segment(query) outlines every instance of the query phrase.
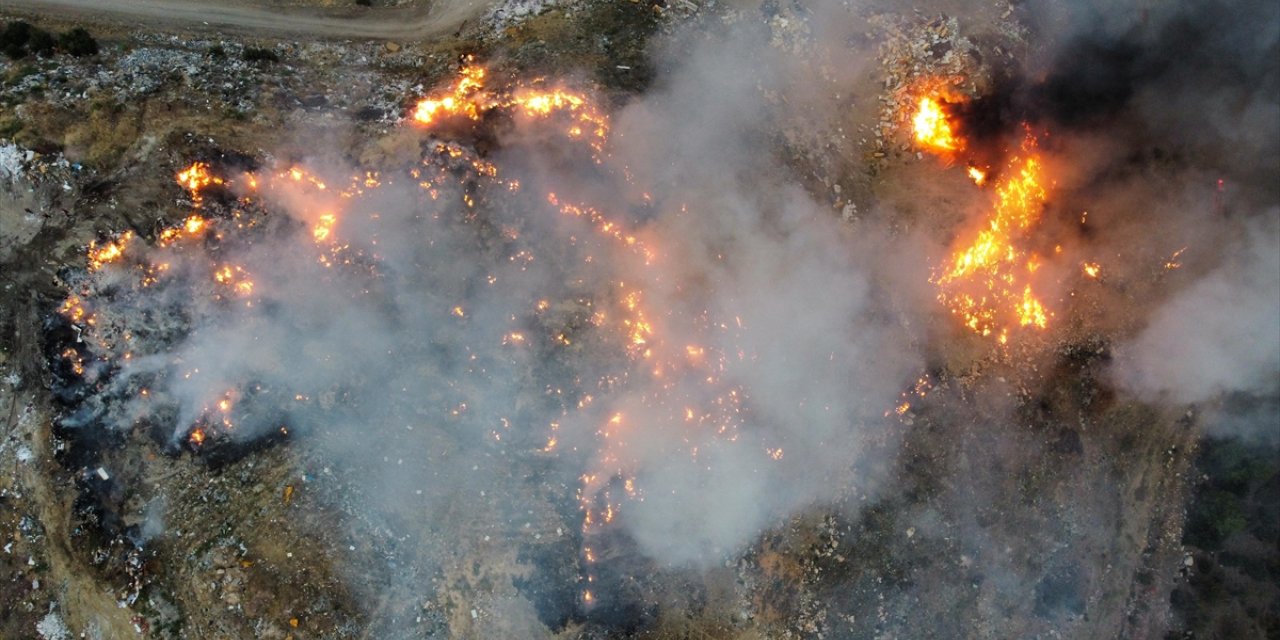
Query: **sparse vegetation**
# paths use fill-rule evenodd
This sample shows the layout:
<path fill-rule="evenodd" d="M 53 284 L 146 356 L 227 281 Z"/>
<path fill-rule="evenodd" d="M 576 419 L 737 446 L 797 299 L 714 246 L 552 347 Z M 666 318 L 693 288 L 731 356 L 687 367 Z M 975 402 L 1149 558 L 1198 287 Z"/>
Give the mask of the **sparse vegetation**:
<path fill-rule="evenodd" d="M 1254 494 L 1279 473 L 1280 469 L 1273 460 L 1237 440 L 1223 441 L 1210 441 L 1206 442 L 1199 464 L 1208 478 L 1190 508 L 1185 537 L 1187 543 L 1209 551 L 1219 551 L 1229 537 L 1248 528 L 1250 524 L 1249 513 L 1257 511 L 1252 505 L 1258 501 Z"/>
<path fill-rule="evenodd" d="M 54 37 L 49 32 L 36 28 L 32 28 L 27 43 L 27 50 L 33 55 L 44 57 L 52 54 L 56 46 Z"/>
<path fill-rule="evenodd" d="M 7 57 L 13 60 L 23 59 L 31 53 L 29 46 L 33 33 L 40 31 L 25 21 L 15 21 L 7 24 L 0 34 L 0 51 Z"/>
<path fill-rule="evenodd" d="M 98 44 L 88 31 L 81 27 L 76 27 L 60 35 L 56 39 L 50 32 L 23 21 L 15 21 L 7 24 L 0 34 L 0 52 L 12 60 L 24 59 L 28 56 L 47 57 L 60 50 L 73 56 L 80 57 L 97 54 L 99 50 Z"/>
<path fill-rule="evenodd" d="M 98 43 L 84 28 L 76 27 L 61 35 L 58 40 L 59 47 L 72 56 L 81 57 L 98 54 L 99 48 Z"/>
<path fill-rule="evenodd" d="M 118 161 L 119 157 L 132 145 L 139 135 L 140 127 L 140 114 L 135 110 L 129 109 L 110 100 L 101 99 L 93 101 L 87 117 L 68 128 L 62 140 L 63 147 L 69 151 L 77 152 L 87 163 L 97 166 L 107 166 Z"/>
<path fill-rule="evenodd" d="M 279 61 L 278 55 L 269 49 L 254 47 L 246 47 L 242 55 L 242 59 L 248 62 L 261 63 L 261 62 L 270 63 L 274 63 Z"/>

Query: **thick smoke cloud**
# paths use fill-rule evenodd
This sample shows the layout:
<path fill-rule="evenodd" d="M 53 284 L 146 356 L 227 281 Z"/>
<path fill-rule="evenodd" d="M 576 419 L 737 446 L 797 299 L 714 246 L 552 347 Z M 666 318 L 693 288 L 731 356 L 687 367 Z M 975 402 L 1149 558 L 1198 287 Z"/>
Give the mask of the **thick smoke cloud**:
<path fill-rule="evenodd" d="M 885 458 L 883 414 L 919 366 L 903 335 L 875 301 L 865 255 L 856 256 L 848 230 L 797 186 L 771 153 L 767 133 L 759 127 L 771 114 L 761 96 L 781 86 L 785 61 L 747 35 L 681 52 L 682 64 L 653 91 L 618 115 L 618 160 L 632 170 L 636 184 L 658 185 L 655 208 L 644 230 L 663 251 L 644 288 L 655 292 L 664 331 L 725 356 L 717 373 L 722 388 L 742 390 L 741 438 L 728 443 L 712 430 L 690 433 L 686 423 L 654 413 L 680 406 L 642 408 L 635 463 L 646 490 L 644 498 L 622 517 L 646 551 L 665 561 L 698 562 L 738 549 L 772 520 L 852 487 L 868 493 L 882 477 L 868 472 L 873 461 Z M 673 396 L 664 378 L 619 400 L 620 405 L 644 405 L 644 397 L 696 398 L 707 393 L 701 370 L 686 372 Z M 781 460 L 770 460 L 765 449 L 781 450 Z M 694 329 L 709 322 L 712 331 Z"/>
<path fill-rule="evenodd" d="M 1169 261 L 1196 275 L 1170 278 L 1168 285 L 1153 287 L 1137 303 L 1141 316 L 1137 336 L 1117 346 L 1116 382 L 1146 400 L 1185 403 L 1205 402 L 1235 392 L 1264 396 L 1280 393 L 1280 190 L 1274 178 L 1280 171 L 1280 8 L 1273 3 L 1234 4 L 1199 2 L 1157 5 L 1089 4 L 1064 8 L 1045 5 L 1031 14 L 1043 28 L 1067 27 L 1064 43 L 1031 69 L 1045 80 L 1026 90 L 1028 108 L 1077 142 L 1065 143 L 1087 160 L 1076 167 L 1081 206 L 1101 210 L 1099 238 L 1092 241 L 1129 260 L 1127 278 L 1141 280 L 1140 264 L 1154 253 L 1185 249 L 1185 260 Z M 1273 409 L 1256 417 L 1263 422 L 1275 421 Z"/>
<path fill-rule="evenodd" d="M 511 115 L 477 155 L 465 129 L 420 133 L 420 166 L 386 169 L 378 187 L 360 188 L 366 172 L 321 151 L 301 162 L 328 186 L 286 179 L 259 195 L 272 212 L 241 231 L 224 219 L 225 238 L 149 251 L 147 261 L 172 265 L 159 284 L 127 295 L 102 296 L 101 319 L 159 348 L 141 348 L 71 425 L 103 421 L 119 429 L 158 424 L 180 441 L 192 426 L 228 414 L 233 438 L 252 440 L 286 427 L 317 465 L 351 477 L 362 498 L 347 515 L 399 535 L 423 520 L 504 532 L 525 523 L 528 495 L 540 495 L 562 512 L 618 506 L 609 532 L 620 531 L 657 565 L 707 567 L 744 548 L 779 519 L 836 497 L 877 495 L 891 479 L 898 435 L 883 416 L 922 369 L 927 337 L 953 335 L 953 326 L 904 329 L 951 317 L 936 307 L 926 257 L 943 254 L 863 220 L 851 228 L 802 186 L 777 151 L 777 127 L 800 127 L 809 106 L 825 115 L 847 78 L 828 84 L 806 74 L 806 60 L 769 45 L 767 34 L 745 29 L 712 36 L 684 33 L 656 52 L 656 85 L 613 113 L 608 154 L 598 157 L 581 141 L 564 141 L 556 124 Z M 1121 336 L 1112 379 L 1121 390 L 1153 402 L 1201 402 L 1229 392 L 1273 395 L 1280 380 L 1280 244 L 1275 176 L 1280 167 L 1275 10 L 1180 4 L 1142 12 L 1133 6 L 1030 4 L 1019 10 L 1045 34 L 1058 27 L 1059 42 L 1018 72 L 993 106 L 999 134 L 1014 140 L 1024 119 L 1053 133 L 1041 146 L 1057 180 L 1043 241 L 1047 273 L 1075 277 L 1079 261 L 1098 259 L 1116 288 L 1103 298 L 1098 330 Z M 971 437 L 973 467 L 955 491 L 956 504 L 984 501 L 984 482 L 1003 487 L 1005 470 L 1045 448 L 1032 434 Z M 230 263 L 254 282 L 252 296 L 237 296 L 208 277 Z M 1003 385 L 988 398 L 964 399 L 991 408 L 973 421 L 1014 412 Z M 819 51 L 841 51 L 841 29 L 818 24 Z M 613 226 L 607 234 L 590 214 L 565 214 L 562 203 L 601 213 Z M 1185 245 L 1182 270 L 1164 276 L 1163 262 Z M 1039 576 L 1019 576 L 1006 591 L 1015 599 Z M 634 326 L 642 322 L 652 328 L 637 345 Z M 814 15 L 843 16 L 834 2 Z M 935 207 L 922 186 L 918 209 Z M 1076 228 L 1084 208 L 1090 212 L 1087 230 Z M 98 279 L 124 278 L 110 267 Z"/>
<path fill-rule="evenodd" d="M 170 264 L 159 283 L 124 297 L 101 296 L 101 317 L 119 320 L 119 333 L 140 332 L 162 310 L 181 313 L 171 334 L 153 354 L 143 349 L 114 376 L 111 422 L 123 430 L 141 420 L 170 425 L 176 442 L 199 424 L 244 441 L 286 430 L 330 466 L 355 474 L 368 497 L 366 518 L 379 520 L 419 504 L 436 514 L 479 487 L 497 514 L 515 513 L 527 487 L 509 468 L 551 456 L 565 502 L 618 508 L 616 524 L 657 564 L 702 566 L 735 553 L 777 519 L 841 494 L 872 495 L 885 478 L 895 442 L 884 417 L 921 365 L 871 274 L 870 224 L 856 240 L 828 208 L 815 202 L 782 165 L 764 123 L 778 114 L 765 95 L 804 86 L 784 71 L 795 67 L 755 33 L 740 33 L 658 54 L 669 70 L 654 90 L 615 113 L 607 155 L 597 158 L 582 141 L 562 140 L 556 125 L 513 115 L 489 158 L 474 154 L 464 133 L 455 145 L 423 132 L 420 176 L 388 169 L 377 188 L 362 187 L 366 168 L 345 166 L 322 153 L 301 161 L 309 176 L 292 180 L 285 165 L 266 168 L 281 175 L 255 192 L 234 175 L 232 190 L 282 212 L 240 223 L 214 220 L 219 239 L 150 249 L 145 262 Z M 595 211 L 638 242 L 600 232 L 600 220 L 562 213 L 548 196 Z M 243 296 L 208 277 L 229 264 L 253 289 Z M 643 322 L 650 329 L 639 349 L 628 326 Z"/>
<path fill-rule="evenodd" d="M 1180 403 L 1204 402 L 1226 392 L 1272 393 L 1280 382 L 1280 228 L 1275 210 L 1246 227 L 1249 235 L 1228 245 L 1224 262 L 1158 307 L 1146 326 L 1122 352 L 1117 372 L 1123 385 L 1148 398 L 1165 398 Z"/>

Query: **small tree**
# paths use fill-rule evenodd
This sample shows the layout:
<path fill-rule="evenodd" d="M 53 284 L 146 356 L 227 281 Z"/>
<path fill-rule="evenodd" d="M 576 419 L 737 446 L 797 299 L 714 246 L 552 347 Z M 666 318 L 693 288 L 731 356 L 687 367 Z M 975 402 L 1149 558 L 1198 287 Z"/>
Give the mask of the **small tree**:
<path fill-rule="evenodd" d="M 248 47 L 244 49 L 242 56 L 245 61 L 250 62 L 266 62 L 271 63 L 278 62 L 279 58 L 274 52 L 269 49 L 253 47 Z"/>
<path fill-rule="evenodd" d="M 27 44 L 30 38 L 32 26 L 24 21 L 15 21 L 7 24 L 0 34 L 0 52 L 14 60 L 21 59 L 27 55 Z"/>
<path fill-rule="evenodd" d="M 76 27 L 60 35 L 57 43 L 61 49 L 74 56 L 79 57 L 98 54 L 99 49 L 98 43 L 83 27 Z"/>
<path fill-rule="evenodd" d="M 27 42 L 27 50 L 32 54 L 43 57 L 52 54 L 55 48 L 55 38 L 48 32 L 38 28 L 32 28 L 30 36 Z"/>

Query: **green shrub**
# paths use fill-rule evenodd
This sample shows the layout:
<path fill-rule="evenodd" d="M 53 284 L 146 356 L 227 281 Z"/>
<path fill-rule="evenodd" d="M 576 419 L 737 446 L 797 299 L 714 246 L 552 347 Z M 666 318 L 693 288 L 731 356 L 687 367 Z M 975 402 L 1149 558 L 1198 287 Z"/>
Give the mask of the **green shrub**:
<path fill-rule="evenodd" d="M 76 27 L 58 36 L 58 44 L 61 49 L 73 56 L 80 57 L 97 54 L 99 50 L 98 42 L 82 27 Z"/>
<path fill-rule="evenodd" d="M 28 51 L 32 54 L 43 57 L 52 54 L 55 48 L 55 40 L 53 36 L 46 31 L 39 29 L 33 29 L 27 44 Z"/>
<path fill-rule="evenodd" d="M 280 61 L 278 57 L 272 50 L 263 48 L 251 47 L 247 47 L 243 52 L 242 57 L 245 61 L 252 62 L 267 62 L 272 63 Z"/>
<path fill-rule="evenodd" d="M 1184 532 L 1184 542 L 1188 543 L 1209 551 L 1219 551 L 1224 541 L 1233 534 L 1246 529 L 1247 521 L 1240 499 L 1227 491 L 1208 491 L 1195 499 L 1188 515 L 1188 519 Z"/>
<path fill-rule="evenodd" d="M 15 21 L 7 24 L 0 34 L 0 51 L 9 58 L 15 60 L 24 58 L 29 54 L 46 55 L 53 51 L 54 43 L 52 36 L 47 32 L 24 21 Z"/>

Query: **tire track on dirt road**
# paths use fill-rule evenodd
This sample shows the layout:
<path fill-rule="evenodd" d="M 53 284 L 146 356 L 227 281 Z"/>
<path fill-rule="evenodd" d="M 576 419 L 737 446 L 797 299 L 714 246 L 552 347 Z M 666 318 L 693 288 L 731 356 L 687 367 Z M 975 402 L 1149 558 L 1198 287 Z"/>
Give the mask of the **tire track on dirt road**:
<path fill-rule="evenodd" d="M 209 3 L 186 0 L 4 0 L 0 5 L 0 12 L 14 11 L 67 18 L 87 22 L 99 20 L 140 27 L 177 28 L 186 30 L 243 33 L 274 36 L 298 36 L 305 35 L 330 39 L 419 40 L 454 32 L 493 4 L 493 0 L 441 0 L 424 9 L 419 8 L 378 10 L 353 7 L 335 10 L 301 8 L 271 9 L 244 4 L 213 6 Z"/>

